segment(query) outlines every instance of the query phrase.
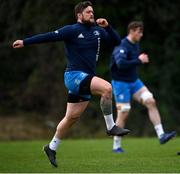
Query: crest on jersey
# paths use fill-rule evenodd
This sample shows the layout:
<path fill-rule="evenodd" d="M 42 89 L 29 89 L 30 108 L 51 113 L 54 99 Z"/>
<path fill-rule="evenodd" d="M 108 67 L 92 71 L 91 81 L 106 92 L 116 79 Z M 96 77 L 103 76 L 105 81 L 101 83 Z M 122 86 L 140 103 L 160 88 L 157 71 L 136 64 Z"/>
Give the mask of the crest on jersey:
<path fill-rule="evenodd" d="M 99 36 L 100 35 L 99 31 L 95 30 L 93 33 L 95 34 L 93 35 Z"/>

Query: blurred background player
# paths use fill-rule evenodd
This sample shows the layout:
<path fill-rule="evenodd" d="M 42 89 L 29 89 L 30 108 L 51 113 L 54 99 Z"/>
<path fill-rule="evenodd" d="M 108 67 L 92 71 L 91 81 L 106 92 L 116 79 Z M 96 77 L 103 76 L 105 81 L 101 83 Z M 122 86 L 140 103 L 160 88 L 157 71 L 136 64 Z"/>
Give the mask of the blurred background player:
<path fill-rule="evenodd" d="M 139 43 L 138 43 L 141 39 L 143 35 L 143 23 L 140 21 L 132 21 L 128 26 L 128 35 L 122 40 L 120 45 L 115 48 L 112 54 L 111 66 L 112 78 L 112 82 L 113 92 L 115 99 L 117 111 L 117 115 L 116 124 L 117 126 L 124 127 L 128 117 L 129 112 L 131 108 L 130 102 L 132 97 L 138 102 L 143 105 L 148 109 L 149 119 L 153 124 L 161 145 L 165 143 L 176 135 L 175 131 L 169 133 L 165 133 L 163 129 L 159 112 L 157 108 L 155 99 L 154 99 L 153 95 L 138 77 L 137 70 L 137 66 L 149 63 L 149 59 L 146 53 L 140 53 L 139 47 Z M 118 153 L 124 152 L 121 145 L 121 137 L 117 136 L 114 136 L 113 149 L 114 152 L 120 152 Z"/>
<path fill-rule="evenodd" d="M 75 7 L 75 15 L 77 19 L 77 23 L 72 25 L 68 25 L 61 28 L 55 31 L 43 34 L 36 35 L 32 37 L 22 40 L 18 40 L 13 43 L 13 48 L 20 48 L 24 46 L 33 44 L 40 43 L 55 41 L 64 41 L 66 48 L 66 54 L 68 61 L 66 70 L 64 74 L 64 78 L 65 84 L 69 92 L 68 96 L 68 100 L 66 112 L 65 116 L 60 122 L 58 126 L 55 134 L 52 140 L 48 145 L 44 146 L 44 150 L 53 166 L 57 167 L 56 155 L 56 151 L 62 139 L 66 134 L 72 125 L 78 120 L 80 116 L 86 108 L 88 104 L 92 94 L 99 95 L 101 96 L 100 106 L 104 115 L 108 135 L 116 135 L 120 136 L 128 134 L 129 130 L 120 128 L 115 125 L 112 114 L 112 89 L 111 84 L 103 79 L 98 77 L 95 75 L 96 63 L 98 59 L 101 43 L 102 42 L 108 44 L 111 46 L 119 45 L 121 40 L 120 40 L 119 36 L 108 23 L 106 19 L 101 18 L 96 20 L 97 25 L 95 25 L 94 13 L 91 2 L 87 1 L 78 3 Z"/>

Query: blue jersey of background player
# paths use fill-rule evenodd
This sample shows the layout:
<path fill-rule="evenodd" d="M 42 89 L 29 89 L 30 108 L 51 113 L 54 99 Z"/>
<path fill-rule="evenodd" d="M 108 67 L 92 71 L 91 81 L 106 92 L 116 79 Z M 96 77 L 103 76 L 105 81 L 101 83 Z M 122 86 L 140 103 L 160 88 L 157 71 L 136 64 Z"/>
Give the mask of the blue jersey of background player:
<path fill-rule="evenodd" d="M 44 146 L 44 150 L 53 166 L 57 167 L 56 156 L 56 150 L 61 140 L 66 134 L 69 129 L 79 118 L 82 113 L 86 108 L 88 104 L 92 94 L 101 95 L 101 100 L 100 104 L 105 120 L 107 128 L 107 133 L 110 135 L 117 135 L 121 136 L 129 133 L 129 130 L 120 128 L 115 125 L 112 114 L 112 91 L 111 84 L 103 79 L 96 76 L 95 75 L 96 62 L 98 59 L 101 43 L 111 44 L 111 46 L 119 44 L 121 40 L 119 36 L 112 28 L 108 23 L 106 19 L 101 18 L 96 20 L 97 26 L 95 25 L 94 14 L 91 2 L 87 1 L 78 3 L 75 7 L 75 15 L 77 19 L 77 23 L 72 25 L 68 25 L 59 29 L 55 31 L 43 34 L 36 35 L 32 37 L 22 40 L 18 40 L 13 43 L 13 48 L 20 48 L 27 45 L 47 42 L 58 41 L 64 41 L 66 49 L 66 54 L 68 61 L 66 70 L 64 76 L 65 85 L 69 91 L 67 107 L 65 116 L 60 122 L 58 126 L 55 134 L 52 140 L 48 145 Z"/>
<path fill-rule="evenodd" d="M 140 54 L 139 47 L 139 42 L 143 35 L 143 23 L 140 21 L 132 21 L 128 26 L 128 35 L 124 38 L 119 46 L 115 47 L 112 54 L 111 65 L 112 81 L 113 93 L 115 98 L 117 111 L 117 116 L 116 125 L 121 127 L 125 127 L 124 126 L 128 117 L 128 114 L 131 107 L 130 103 L 132 97 L 137 101 L 142 104 L 148 109 L 149 117 L 154 126 L 156 132 L 161 144 L 165 143 L 170 139 L 175 136 L 176 132 L 175 131 L 168 133 L 164 133 L 163 127 L 162 127 L 160 115 L 158 109 L 157 109 L 155 100 L 152 94 L 148 89 L 138 77 L 137 70 L 137 66 L 149 63 L 149 59 L 147 54 L 143 53 Z M 121 145 L 121 138 L 115 135 L 113 146 L 113 152 L 117 152 L 119 153 L 123 152 Z"/>

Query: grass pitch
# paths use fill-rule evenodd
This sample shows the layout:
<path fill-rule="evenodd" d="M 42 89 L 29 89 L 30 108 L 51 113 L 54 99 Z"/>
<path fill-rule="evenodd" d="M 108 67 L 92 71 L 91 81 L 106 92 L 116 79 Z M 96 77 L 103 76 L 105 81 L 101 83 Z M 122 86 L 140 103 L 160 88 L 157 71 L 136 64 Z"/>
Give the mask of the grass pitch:
<path fill-rule="evenodd" d="M 57 153 L 57 158 L 59 166 L 58 168 L 53 168 L 49 163 L 45 155 L 42 151 L 42 146 L 48 143 L 48 141 L 22 141 L 4 142 L 0 142 L 0 172 L 3 173 L 11 172 L 18 173 L 22 172 L 25 173 L 33 172 L 34 173 L 46 173 L 50 172 L 57 173 L 55 172 L 62 173 L 112 173 L 147 173 L 151 172 L 164 173 L 180 173 L 180 156 L 176 155 L 176 152 L 180 151 L 180 138 L 176 138 L 164 145 L 160 145 L 156 138 L 126 138 L 126 136 L 123 140 L 123 147 L 126 153 L 120 154 L 115 154 L 111 152 L 112 146 L 112 138 L 107 139 L 77 140 L 64 140 L 60 146 Z"/>

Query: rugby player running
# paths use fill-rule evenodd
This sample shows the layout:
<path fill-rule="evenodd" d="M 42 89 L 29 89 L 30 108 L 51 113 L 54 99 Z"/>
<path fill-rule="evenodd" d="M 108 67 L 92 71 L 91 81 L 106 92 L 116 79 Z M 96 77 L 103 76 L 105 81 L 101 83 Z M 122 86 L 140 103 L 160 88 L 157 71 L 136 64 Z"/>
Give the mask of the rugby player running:
<path fill-rule="evenodd" d="M 165 133 L 162 125 L 160 115 L 158 109 L 156 105 L 156 101 L 152 94 L 139 78 L 137 71 L 137 67 L 141 65 L 149 63 L 149 56 L 145 53 L 140 53 L 139 42 L 143 35 L 143 29 L 144 29 L 142 21 L 132 21 L 128 26 L 128 35 L 122 40 L 120 45 L 114 48 L 112 55 L 111 63 L 112 83 L 113 92 L 115 99 L 116 103 L 117 113 L 116 125 L 120 127 L 124 127 L 128 118 L 129 112 L 131 108 L 131 99 L 134 98 L 138 102 L 146 107 L 148 111 L 149 118 L 153 125 L 158 137 L 160 144 L 163 144 L 172 139 L 176 134 L 175 130 L 169 133 Z M 118 136 L 114 136 L 113 147 L 113 152 L 121 153 L 125 151 L 122 148 L 121 140 L 122 138 Z"/>
<path fill-rule="evenodd" d="M 103 79 L 96 76 L 95 72 L 96 66 L 97 61 L 99 56 L 101 43 L 108 44 L 111 46 L 115 46 L 120 44 L 120 37 L 109 24 L 105 18 L 98 18 L 95 23 L 94 14 L 92 3 L 88 1 L 78 3 L 75 7 L 75 15 L 78 22 L 72 25 L 67 25 L 55 31 L 43 34 L 39 34 L 22 40 L 16 40 L 13 44 L 13 48 L 21 48 L 28 45 L 47 42 L 64 41 L 65 45 L 65 50 L 67 58 L 67 66 L 66 70 L 64 74 L 64 81 L 67 88 L 69 92 L 68 95 L 68 99 L 66 111 L 64 118 L 60 122 L 57 127 L 56 132 L 52 140 L 49 144 L 44 146 L 44 150 L 49 160 L 53 166 L 57 167 L 56 155 L 56 151 L 62 139 L 66 134 L 73 124 L 78 120 L 80 116 L 86 108 L 92 95 L 101 95 L 100 106 L 103 113 L 107 129 L 107 135 L 113 135 L 122 136 L 128 134 L 130 131 L 127 129 L 120 128 L 116 126 L 113 119 L 112 110 L 112 88 L 110 83 Z"/>

